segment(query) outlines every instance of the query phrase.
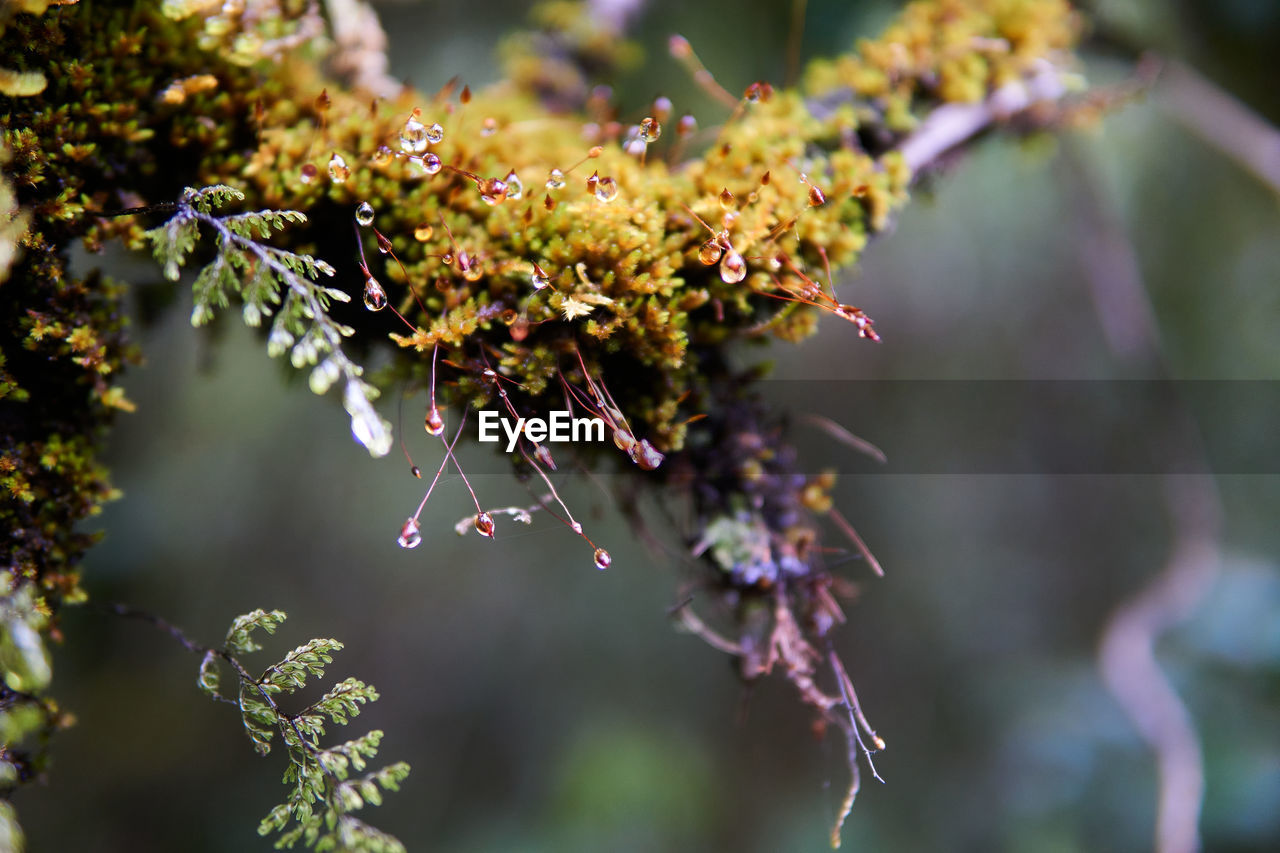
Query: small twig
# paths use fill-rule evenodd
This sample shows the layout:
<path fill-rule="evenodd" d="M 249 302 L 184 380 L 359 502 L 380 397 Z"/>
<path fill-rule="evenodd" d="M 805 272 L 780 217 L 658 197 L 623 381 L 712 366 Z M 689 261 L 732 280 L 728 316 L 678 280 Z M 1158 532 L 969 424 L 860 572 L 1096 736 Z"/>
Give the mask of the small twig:
<path fill-rule="evenodd" d="M 828 514 L 845 535 L 852 541 L 855 547 L 867 562 L 869 566 L 876 575 L 884 577 L 885 573 L 879 562 L 852 525 L 838 510 L 833 507 Z"/>

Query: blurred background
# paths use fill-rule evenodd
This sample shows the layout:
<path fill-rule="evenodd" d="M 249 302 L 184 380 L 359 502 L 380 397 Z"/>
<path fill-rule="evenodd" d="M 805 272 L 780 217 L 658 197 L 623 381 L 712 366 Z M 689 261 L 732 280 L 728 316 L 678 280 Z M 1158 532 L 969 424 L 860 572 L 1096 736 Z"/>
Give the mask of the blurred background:
<path fill-rule="evenodd" d="M 122 601 L 167 617 L 204 642 L 218 642 L 233 616 L 260 606 L 291 614 L 259 662 L 320 634 L 346 643 L 329 674 L 372 681 L 384 696 L 338 737 L 384 728 L 382 759 L 413 764 L 406 786 L 368 817 L 418 851 L 823 850 L 847 780 L 842 742 L 815 739 L 787 684 L 766 679 L 748 695 L 722 654 L 673 629 L 665 614 L 686 571 L 639 546 L 610 500 L 608 478 L 569 484 L 565 498 L 614 557 L 609 571 L 595 571 L 585 544 L 546 518 L 525 529 L 501 520 L 495 543 L 451 531 L 470 503 L 460 482 L 448 481 L 424 512 L 422 547 L 400 550 L 395 534 L 422 494 L 397 454 L 376 462 L 352 441 L 336 398 L 315 398 L 234 321 L 214 340 L 189 329 L 189 295 L 136 334 L 148 360 L 125 383 L 140 412 L 121 418 L 110 439 L 109 463 L 125 496 L 100 517 L 106 540 L 88 555 L 85 584 L 98 602 Z M 887 785 L 867 781 L 845 829 L 846 850 L 1150 850 L 1158 790 L 1154 758 L 1100 678 L 1095 653 L 1110 614 L 1161 570 L 1181 530 L 1168 511 L 1164 477 L 1118 472 L 1075 475 L 892 473 L 854 464 L 838 442 L 797 432 L 818 458 L 844 468 L 835 497 L 887 570 L 880 580 L 853 561 L 838 570 L 860 586 L 836 642 L 868 714 L 890 746 L 876 761 Z M 875 244 L 840 293 L 873 316 L 885 343 L 873 347 L 832 317 L 812 341 L 743 352 L 743 360 L 772 358 L 778 379 L 1124 379 L 1274 380 L 1280 377 L 1280 218 L 1276 190 L 1185 127 L 1173 94 L 1161 91 L 1110 116 L 1096 130 L 1051 140 L 990 139 L 921 187 L 893 234 Z M 58 738 L 47 784 L 23 791 L 17 801 L 32 851 L 270 850 L 255 824 L 283 795 L 284 756 L 256 757 L 231 708 L 209 702 L 194 686 L 199 661 L 147 626 L 80 609 L 66 613 L 54 691 L 80 721 Z M 1217 851 L 1280 850 L 1280 478 L 1262 468 L 1203 478 L 1192 487 L 1221 496 L 1221 565 L 1188 618 L 1161 638 L 1158 657 L 1191 713 L 1205 753 L 1204 849 Z M 708 127 L 723 116 L 664 54 L 667 35 L 682 32 L 730 91 L 785 76 L 790 3 L 699 4 L 649 1 L 632 26 L 647 61 L 616 88 L 625 115 L 664 93 Z M 1271 123 L 1280 122 L 1273 61 L 1280 44 L 1280 6 L 1269 0 L 1101 0 L 1096 9 L 1112 38 L 1181 58 Z M 457 73 L 474 87 L 495 78 L 494 44 L 525 19 L 522 3 L 382 4 L 395 74 L 430 92 Z M 809 0 L 802 54 L 827 56 L 880 29 L 898 4 Z M 1119 349 L 1107 329 L 1107 272 L 1118 269 L 1148 302 L 1161 351 Z M 1276 460 L 1276 421 L 1239 430 L 1247 458 Z M 510 475 L 479 473 L 473 481 L 488 505 L 524 500 Z M 115 275 L 138 283 L 159 279 L 149 260 L 116 258 Z M 404 430 L 424 470 L 439 462 L 420 430 Z M 1100 50 L 1087 73 L 1113 81 L 1126 69 Z M 841 422 L 874 442 L 893 438 L 861 430 L 856 408 Z M 472 446 L 470 471 L 498 470 Z M 404 405 L 410 428 L 421 416 L 417 398 Z M 1169 424 L 1149 424 L 1155 442 Z"/>

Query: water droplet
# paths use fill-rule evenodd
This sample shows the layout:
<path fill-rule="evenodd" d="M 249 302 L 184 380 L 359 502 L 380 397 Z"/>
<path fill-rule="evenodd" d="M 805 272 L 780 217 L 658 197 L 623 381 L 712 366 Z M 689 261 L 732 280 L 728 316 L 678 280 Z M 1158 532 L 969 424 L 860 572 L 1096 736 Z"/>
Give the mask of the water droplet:
<path fill-rule="evenodd" d="M 509 190 L 509 188 L 505 181 L 495 178 L 489 178 L 482 181 L 479 188 L 482 200 L 487 204 L 491 206 L 496 206 L 506 200 Z"/>
<path fill-rule="evenodd" d="M 524 189 L 521 181 L 515 171 L 511 170 L 506 176 L 504 180 L 507 185 L 507 199 L 514 201 L 522 199 Z"/>
<path fill-rule="evenodd" d="M 332 182 L 336 184 L 344 183 L 348 179 L 350 172 L 345 160 L 342 156 L 335 152 L 331 156 L 328 166 L 328 171 Z"/>
<path fill-rule="evenodd" d="M 386 307 L 388 301 L 385 291 L 375 278 L 371 276 L 366 279 L 363 295 L 364 306 L 371 311 L 379 311 Z"/>
<path fill-rule="evenodd" d="M 416 240 L 420 242 L 426 242 L 432 238 L 434 230 L 433 225 L 427 222 L 423 222 L 416 226 L 413 233 Z"/>
<path fill-rule="evenodd" d="M 652 117 L 647 117 L 642 120 L 639 130 L 640 137 L 646 144 L 650 144 L 658 140 L 661 134 L 662 130 L 660 122 Z"/>
<path fill-rule="evenodd" d="M 618 195 L 618 188 L 616 180 L 610 176 L 600 177 L 594 189 L 594 194 L 597 200 L 603 203 L 609 203 L 616 199 Z"/>
<path fill-rule="evenodd" d="M 481 134 L 482 137 L 488 137 L 493 135 L 497 130 L 497 120 L 491 117 L 486 117 L 482 123 Z"/>
<path fill-rule="evenodd" d="M 432 153 L 428 153 L 421 159 L 420 164 L 423 171 L 429 175 L 434 175 L 440 172 L 442 165 L 441 159 L 436 155 Z"/>
<path fill-rule="evenodd" d="M 638 157 L 644 154 L 647 150 L 647 145 L 640 136 L 637 128 L 636 134 L 624 144 L 623 149 L 627 154 Z"/>
<path fill-rule="evenodd" d="M 735 210 L 730 210 L 724 212 L 721 218 L 722 227 L 727 231 L 731 229 L 736 223 L 739 217 L 739 213 Z"/>
<path fill-rule="evenodd" d="M 443 431 L 445 426 L 444 421 L 438 409 L 433 403 L 426 414 L 424 422 L 424 428 L 427 433 L 432 436 L 439 436 Z"/>
<path fill-rule="evenodd" d="M 699 250 L 699 259 L 701 263 L 708 266 L 713 265 L 721 259 L 723 252 L 723 248 L 716 239 L 710 239 L 703 243 Z"/>
<path fill-rule="evenodd" d="M 632 459 L 642 470 L 651 471 L 659 467 L 665 459 L 665 455 L 658 451 L 653 446 L 647 439 L 642 439 L 630 453 Z"/>
<path fill-rule="evenodd" d="M 400 547 L 407 549 L 412 549 L 417 547 L 421 542 L 421 537 L 419 524 L 415 518 L 408 518 L 403 526 L 397 541 Z"/>
<path fill-rule="evenodd" d="M 367 202 L 362 202 L 357 208 L 355 214 L 356 222 L 362 226 L 368 226 L 372 224 L 374 220 L 374 211 L 371 205 Z"/>
<path fill-rule="evenodd" d="M 632 433 L 624 428 L 620 427 L 613 431 L 613 440 L 618 449 L 629 453 L 635 444 L 635 439 Z"/>
<path fill-rule="evenodd" d="M 300 170 L 299 179 L 303 184 L 309 184 L 314 180 L 318 173 L 318 169 L 314 164 L 308 163 L 302 166 Z"/>
<path fill-rule="evenodd" d="M 432 145 L 438 144 L 444 139 L 444 131 L 441 125 L 437 123 L 433 123 L 425 128 L 425 135 L 428 143 Z"/>
<path fill-rule="evenodd" d="M 550 278 L 544 270 L 536 263 L 534 263 L 531 278 L 532 284 L 535 290 L 540 290 L 548 286 L 550 282 Z"/>
<path fill-rule="evenodd" d="M 548 178 L 545 185 L 547 189 L 562 189 L 566 184 L 563 172 L 559 168 L 554 168 L 550 170 Z"/>
<path fill-rule="evenodd" d="M 484 273 L 483 265 L 478 259 L 461 268 L 465 279 L 470 282 L 475 282 L 482 278 Z"/>
<path fill-rule="evenodd" d="M 401 148 L 405 153 L 416 155 L 420 155 L 427 150 L 429 143 L 427 129 L 423 123 L 417 119 L 416 110 L 415 115 L 411 115 L 401 130 L 400 135 Z"/>
<path fill-rule="evenodd" d="M 581 535 L 583 531 L 582 525 L 576 521 L 571 521 L 570 528 L 574 533 Z"/>
<path fill-rule="evenodd" d="M 747 266 L 742 256 L 736 250 L 731 250 L 724 255 L 720 265 L 720 274 L 723 281 L 730 284 L 740 283 L 747 275 Z"/>
<path fill-rule="evenodd" d="M 374 166 L 381 167 L 386 165 L 392 160 L 394 155 L 391 149 L 384 145 L 378 147 L 372 156 L 371 161 Z"/>
<path fill-rule="evenodd" d="M 611 563 L 611 556 L 604 548 L 597 548 L 594 553 L 594 563 L 597 569 L 603 570 L 608 568 Z"/>
<path fill-rule="evenodd" d="M 810 184 L 808 196 L 808 203 L 810 207 L 815 207 L 823 205 L 826 201 L 826 197 L 823 191 L 815 185 Z"/>
<path fill-rule="evenodd" d="M 492 516 L 486 512 L 480 512 L 475 518 L 474 525 L 477 532 L 481 535 L 491 539 L 494 538 L 495 525 Z"/>
<path fill-rule="evenodd" d="M 447 266 L 452 265 L 454 258 L 453 254 L 450 252 L 445 252 L 440 258 L 442 263 Z"/>
<path fill-rule="evenodd" d="M 719 201 L 721 208 L 725 211 L 729 211 L 735 209 L 736 205 L 736 200 L 733 194 L 725 187 L 719 195 Z"/>

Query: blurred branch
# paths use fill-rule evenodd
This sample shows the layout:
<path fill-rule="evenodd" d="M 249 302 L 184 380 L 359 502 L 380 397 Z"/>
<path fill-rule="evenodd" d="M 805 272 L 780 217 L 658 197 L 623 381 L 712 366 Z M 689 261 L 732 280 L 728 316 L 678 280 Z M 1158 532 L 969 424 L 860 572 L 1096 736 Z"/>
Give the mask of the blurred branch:
<path fill-rule="evenodd" d="M 335 72 L 349 82 L 353 88 L 361 89 L 379 97 L 392 98 L 402 90 L 402 85 L 388 75 L 387 37 L 375 10 L 363 0 L 325 0 L 331 33 L 336 48 L 331 60 Z"/>
<path fill-rule="evenodd" d="M 1236 162 L 1269 187 L 1273 192 L 1280 193 L 1280 132 L 1236 98 L 1190 67 L 1169 59 L 1161 75 L 1159 104 L 1167 114 L 1205 142 Z"/>
<path fill-rule="evenodd" d="M 1067 93 L 1064 72 L 1048 61 L 1042 61 L 1034 74 L 1024 80 L 1009 83 L 996 90 L 989 98 L 977 103 L 948 103 L 934 109 L 902 143 L 898 150 L 913 173 L 933 163 L 947 152 L 989 128 L 1039 104 L 1060 101 Z"/>
<path fill-rule="evenodd" d="M 1204 759 L 1191 715 L 1159 666 L 1154 649 L 1161 635 L 1192 613 L 1208 591 L 1219 570 L 1221 503 L 1194 423 L 1187 412 L 1167 426 L 1166 438 L 1180 447 L 1188 460 L 1206 473 L 1168 477 L 1161 492 L 1174 536 L 1164 566 L 1134 595 L 1115 609 L 1102 633 L 1098 657 L 1103 680 L 1155 755 L 1158 778 L 1158 803 L 1154 848 L 1161 853 L 1191 853 L 1200 847 L 1198 826 L 1204 791 Z M 1112 350 L 1126 359 L 1160 366 L 1163 361 L 1158 331 L 1136 253 L 1117 215 L 1107 207 L 1098 189 L 1099 179 L 1069 144 L 1066 148 L 1070 180 L 1066 181 L 1081 244 L 1080 251 L 1094 304 Z"/>

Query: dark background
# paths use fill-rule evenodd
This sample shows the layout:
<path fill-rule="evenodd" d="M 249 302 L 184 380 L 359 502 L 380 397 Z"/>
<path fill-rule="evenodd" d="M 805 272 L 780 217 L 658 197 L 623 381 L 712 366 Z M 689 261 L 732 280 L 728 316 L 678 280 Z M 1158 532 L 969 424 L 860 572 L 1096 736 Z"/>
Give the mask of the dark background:
<path fill-rule="evenodd" d="M 232 321 L 218 342 L 190 331 L 187 293 L 176 308 L 136 334 L 149 360 L 126 381 L 140 413 L 119 419 L 108 458 L 125 495 L 100 517 L 107 539 L 89 555 L 85 581 L 95 600 L 127 602 L 170 618 L 204 641 L 218 641 L 233 615 L 261 606 L 291 613 L 269 653 L 323 634 L 347 643 L 330 674 L 368 679 L 384 694 L 348 730 L 385 729 L 382 757 L 414 765 L 405 788 L 369 817 L 417 850 L 821 850 L 847 780 L 841 745 L 815 741 L 786 684 L 765 682 L 748 699 L 723 655 L 672 629 L 664 615 L 685 570 L 642 549 L 620 521 L 605 485 L 579 480 L 564 495 L 615 560 L 598 573 L 583 542 L 544 518 L 527 530 L 501 520 L 495 543 L 451 532 L 470 502 L 459 482 L 448 482 L 423 514 L 424 546 L 401 551 L 394 536 L 422 494 L 397 454 L 375 463 L 351 439 L 334 395 L 317 399 L 267 358 L 262 343 Z M 866 784 L 845 831 L 846 850 L 1149 850 L 1157 787 L 1152 757 L 1100 682 L 1094 652 L 1108 613 L 1160 569 L 1172 536 L 1158 475 L 880 474 L 871 469 L 841 478 L 835 496 L 888 571 L 877 580 L 855 561 L 838 570 L 861 585 L 837 644 L 869 715 L 890 746 L 877 763 L 888 784 Z M 840 294 L 873 315 L 885 342 L 874 347 L 832 317 L 808 343 L 743 352 L 743 359 L 775 358 L 777 379 L 1125 379 L 1272 380 L 1280 376 L 1280 213 L 1275 192 L 1182 128 L 1159 91 L 1088 132 L 1032 143 L 993 138 L 921 190 L 892 235 L 873 246 Z M 58 739 L 46 786 L 22 791 L 17 802 L 33 851 L 268 850 L 255 823 L 283 796 L 283 757 L 256 758 L 232 708 L 211 703 L 194 688 L 198 660 L 147 627 L 80 610 L 63 619 L 68 643 L 56 653 L 55 692 L 80 721 Z M 1225 515 L 1221 574 L 1191 619 L 1162 641 L 1159 656 L 1194 716 L 1206 753 L 1205 849 L 1280 848 L 1280 592 L 1277 476 L 1237 473 L 1217 478 Z M 683 32 L 729 90 L 784 77 L 789 5 L 649 2 L 635 28 L 648 59 L 617 91 L 630 110 L 663 92 L 710 126 L 722 113 L 696 94 L 662 47 L 669 32 Z M 1274 75 L 1280 5 L 1263 0 L 1210 3 L 1108 0 L 1097 5 L 1114 40 L 1179 55 L 1274 122 L 1280 118 Z M 494 41 L 524 20 L 519 3 L 392 3 L 383 7 L 395 71 L 428 92 L 456 73 L 475 86 L 495 77 Z M 1161 359 L 1123 357 L 1109 346 L 1086 280 L 1097 214 L 1133 249 L 1162 343 Z M 882 26 L 895 4 L 812 2 L 803 44 L 806 57 L 834 53 Z M 475 484 L 487 504 L 522 500 L 509 475 L 478 474 Z M 1240 428 L 1245 458 L 1275 447 L 1275 421 Z M 848 471 L 851 451 L 815 432 L 798 432 L 804 443 Z M 139 282 L 158 278 L 146 260 L 116 258 L 116 275 Z M 1124 69 L 1100 50 L 1088 73 L 1113 80 Z M 405 429 L 424 469 L 438 462 L 420 431 Z M 1081 185 L 1101 200 L 1081 213 Z M 407 425 L 421 417 L 415 400 L 404 407 Z M 856 409 L 842 423 L 861 433 Z M 1149 423 L 1155 441 L 1169 425 Z"/>

